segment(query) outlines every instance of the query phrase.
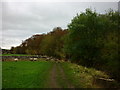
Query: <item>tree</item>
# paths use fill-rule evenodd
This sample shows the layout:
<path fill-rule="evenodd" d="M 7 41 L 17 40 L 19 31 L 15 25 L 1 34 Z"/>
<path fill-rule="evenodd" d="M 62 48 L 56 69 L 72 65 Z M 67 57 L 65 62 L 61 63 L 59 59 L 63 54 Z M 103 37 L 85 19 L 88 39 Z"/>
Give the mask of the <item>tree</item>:
<path fill-rule="evenodd" d="M 106 71 L 113 77 L 118 79 L 119 80 L 120 80 L 119 75 L 120 77 L 120 73 L 118 73 L 120 68 L 120 62 L 118 52 L 120 44 L 119 43 L 119 34 L 118 34 L 120 29 L 119 25 L 120 21 L 120 17 L 118 12 L 114 12 L 110 10 L 108 13 L 104 14 L 98 14 L 95 12 L 87 8 L 85 13 L 82 13 L 73 18 L 71 22 L 68 26 L 68 33 L 66 36 L 64 48 L 66 55 L 67 56 L 74 62 L 84 65 L 88 67 L 92 67 Z M 117 73 L 119 74 L 116 74 Z"/>

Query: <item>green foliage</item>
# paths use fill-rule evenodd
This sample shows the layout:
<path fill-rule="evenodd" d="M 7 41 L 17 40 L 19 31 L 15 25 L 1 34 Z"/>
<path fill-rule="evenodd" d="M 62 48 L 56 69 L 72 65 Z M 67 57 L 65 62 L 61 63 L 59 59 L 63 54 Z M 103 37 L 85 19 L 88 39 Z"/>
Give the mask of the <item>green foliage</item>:
<path fill-rule="evenodd" d="M 77 17 L 74 17 L 70 24 L 68 26 L 69 33 L 68 34 L 66 37 L 64 49 L 66 53 L 66 55 L 70 55 L 69 56 L 73 61 L 86 66 L 89 67 L 94 67 L 108 72 L 111 76 L 120 80 L 119 75 L 120 77 L 120 73 L 118 73 L 120 68 L 119 66 L 120 64 L 118 52 L 119 42 L 118 44 L 119 40 L 118 41 L 119 36 L 118 33 L 120 29 L 119 27 L 120 17 L 118 13 L 119 12 L 113 12 L 111 9 L 108 13 L 104 14 L 98 14 L 95 12 L 89 9 L 86 9 L 86 12 L 76 16 Z"/>

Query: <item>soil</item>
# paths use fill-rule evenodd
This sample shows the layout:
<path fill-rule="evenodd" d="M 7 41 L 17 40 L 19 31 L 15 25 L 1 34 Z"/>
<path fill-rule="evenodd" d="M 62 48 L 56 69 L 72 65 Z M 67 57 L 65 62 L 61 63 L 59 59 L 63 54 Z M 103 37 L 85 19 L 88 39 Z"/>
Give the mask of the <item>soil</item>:
<path fill-rule="evenodd" d="M 55 63 L 52 68 L 50 72 L 50 76 L 49 87 L 51 88 L 65 88 L 63 87 L 60 85 L 59 84 L 57 80 L 57 76 L 60 75 L 61 79 L 62 81 L 63 79 L 63 81 L 66 85 L 68 87 L 64 87 L 67 88 L 74 88 L 74 86 L 70 83 L 65 74 L 63 69 L 60 65 L 60 64 Z M 58 69 L 60 74 L 58 74 L 58 70 L 57 72 Z"/>

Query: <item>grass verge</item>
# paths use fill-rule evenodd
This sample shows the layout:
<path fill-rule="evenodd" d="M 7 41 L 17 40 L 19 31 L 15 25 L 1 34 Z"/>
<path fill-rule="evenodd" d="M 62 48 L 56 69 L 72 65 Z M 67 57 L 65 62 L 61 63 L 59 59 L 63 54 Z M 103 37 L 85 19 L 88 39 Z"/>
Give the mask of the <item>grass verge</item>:
<path fill-rule="evenodd" d="M 51 62 L 41 61 L 32 62 L 28 61 L 20 61 L 16 62 L 3 62 L 2 65 L 3 65 L 2 68 L 3 75 L 2 76 L 2 87 L 5 88 L 42 88 L 46 87 L 47 83 L 46 85 L 46 79 L 48 78 L 49 72 L 51 68 L 52 64 Z"/>
<path fill-rule="evenodd" d="M 61 67 L 62 66 L 67 77 L 69 81 L 70 82 L 77 88 L 102 88 L 102 86 L 97 85 L 97 84 L 94 79 L 97 78 L 108 78 L 110 77 L 103 72 L 90 68 L 88 68 L 78 65 L 72 63 L 64 62 L 65 63 L 61 63 Z"/>

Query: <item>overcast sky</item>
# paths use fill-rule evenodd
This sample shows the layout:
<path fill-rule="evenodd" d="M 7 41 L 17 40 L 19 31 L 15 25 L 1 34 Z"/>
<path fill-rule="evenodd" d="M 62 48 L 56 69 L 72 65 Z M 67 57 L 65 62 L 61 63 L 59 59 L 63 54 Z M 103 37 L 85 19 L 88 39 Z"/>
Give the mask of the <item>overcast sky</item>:
<path fill-rule="evenodd" d="M 83 2 L 85 3 L 79 2 L 2 2 L 2 20 L 1 19 L 0 21 L 2 21 L 2 35 L 0 42 L 2 42 L 2 46 L 0 46 L 1 47 L 5 49 L 9 49 L 12 46 L 17 46 L 21 44 L 22 40 L 24 40 L 30 37 L 35 34 L 40 34 L 50 32 L 53 28 L 58 26 L 63 28 L 63 29 L 67 28 L 67 26 L 70 22 L 73 17 L 78 13 L 84 12 L 86 8 L 91 8 L 94 10 L 95 8 L 97 12 L 100 13 L 105 13 L 105 10 L 107 10 L 110 8 L 114 10 L 117 10 L 118 8 L 118 3 L 116 2 Z"/>

